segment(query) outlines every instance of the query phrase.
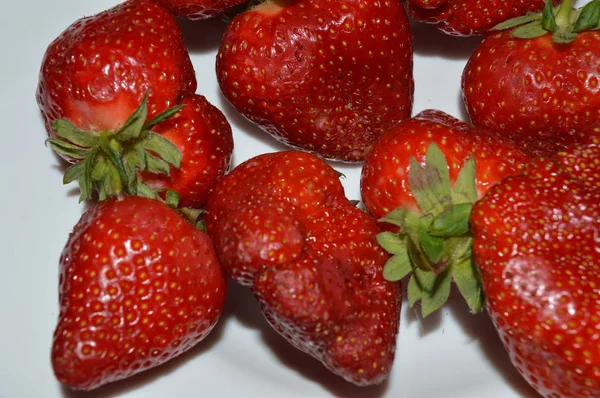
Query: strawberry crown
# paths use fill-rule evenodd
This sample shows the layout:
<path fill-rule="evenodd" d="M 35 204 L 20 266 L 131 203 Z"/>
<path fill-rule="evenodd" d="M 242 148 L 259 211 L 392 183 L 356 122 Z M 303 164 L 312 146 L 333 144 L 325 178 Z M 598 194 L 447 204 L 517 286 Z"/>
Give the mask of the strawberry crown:
<path fill-rule="evenodd" d="M 526 15 L 508 20 L 495 26 L 492 30 L 503 30 L 513 28 L 512 36 L 517 38 L 528 39 L 537 38 L 552 32 L 553 42 L 564 44 L 572 42 L 577 36 L 578 32 L 600 29 L 600 0 L 593 0 L 581 8 L 575 10 L 572 6 L 573 0 L 564 0 L 558 7 L 553 7 L 551 0 L 546 0 L 546 5 L 541 13 L 530 13 Z"/>
<path fill-rule="evenodd" d="M 98 192 L 100 200 L 113 196 L 134 195 L 162 200 L 160 192 L 150 187 L 139 179 L 138 173 L 142 171 L 169 175 L 172 167 L 179 168 L 181 160 L 180 150 L 167 139 L 151 130 L 157 124 L 169 118 L 182 109 L 183 104 L 168 109 L 147 122 L 147 93 L 138 107 L 118 131 L 108 130 L 98 132 L 82 131 L 66 119 L 57 119 L 53 125 L 57 138 L 51 138 L 47 141 L 56 152 L 67 158 L 77 161 L 67 169 L 63 178 L 63 183 L 67 184 L 77 180 L 81 192 L 79 202 L 91 198 L 94 191 Z M 167 203 L 176 207 L 180 195 L 167 189 L 164 196 Z"/>
<path fill-rule="evenodd" d="M 483 293 L 481 283 L 471 255 L 472 236 L 470 232 L 469 219 L 472 206 L 478 198 L 475 180 L 475 156 L 470 156 L 461 169 L 453 186 L 451 186 L 447 160 L 439 148 L 435 143 L 431 143 L 428 149 L 425 162 L 423 166 L 411 157 L 409 175 L 409 186 L 422 214 L 411 211 L 404 207 L 397 208 L 379 220 L 396 225 L 399 229 L 398 233 L 384 232 L 377 235 L 377 241 L 392 256 L 384 266 L 383 275 L 387 281 L 398 281 L 411 274 L 408 285 L 408 297 L 411 308 L 417 301 L 421 300 L 421 313 L 425 317 L 443 306 L 448 298 L 453 280 L 473 313 L 481 311 L 483 304 Z"/>

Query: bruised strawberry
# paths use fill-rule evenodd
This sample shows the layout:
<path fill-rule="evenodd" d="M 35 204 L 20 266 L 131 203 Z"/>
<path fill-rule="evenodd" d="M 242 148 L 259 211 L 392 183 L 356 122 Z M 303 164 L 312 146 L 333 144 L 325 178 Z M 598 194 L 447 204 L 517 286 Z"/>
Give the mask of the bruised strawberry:
<path fill-rule="evenodd" d="M 361 178 L 361 195 L 367 211 L 386 225 L 396 224 L 397 233 L 392 229 L 377 236 L 378 242 L 393 255 L 385 265 L 384 275 L 387 280 L 397 281 L 412 273 L 408 286 L 408 295 L 411 306 L 420 300 L 422 316 L 427 316 L 445 303 L 449 295 L 451 282 L 455 281 L 472 311 L 480 311 L 483 303 L 482 290 L 470 255 L 471 237 L 468 226 L 468 218 L 473 203 L 502 178 L 518 173 L 528 158 L 511 142 L 499 134 L 464 123 L 440 111 L 426 110 L 411 119 L 399 123 L 379 140 L 365 160 Z"/>
<path fill-rule="evenodd" d="M 261 155 L 244 162 L 224 178 L 210 198 L 206 207 L 206 225 L 222 265 L 234 280 L 251 288 L 270 324 L 295 347 L 319 360 L 330 370 L 348 381 L 360 385 L 379 383 L 386 378 L 392 367 L 399 322 L 401 295 L 399 286 L 383 279 L 382 270 L 388 256 L 377 244 L 375 236 L 378 231 L 376 223 L 347 199 L 336 172 L 321 159 L 304 152 L 287 151 Z"/>
<path fill-rule="evenodd" d="M 109 199 L 95 205 L 83 215 L 71 234 L 61 256 L 59 288 L 60 313 L 52 344 L 52 364 L 57 380 L 71 388 L 89 390 L 130 376 L 161 364 L 188 350 L 207 336 L 218 320 L 223 308 L 227 285 L 227 280 L 221 269 L 209 238 L 166 205 L 158 201 L 129 195 L 121 200 Z"/>
<path fill-rule="evenodd" d="M 244 115 L 277 139 L 289 145 L 318 154 L 322 157 L 350 162 L 361 161 L 377 139 L 394 124 L 410 116 L 413 102 L 412 39 L 407 16 L 401 3 L 397 1 L 334 0 L 267 1 L 249 11 L 238 15 L 231 23 L 225 33 L 217 57 L 217 77 L 224 96 Z"/>
<path fill-rule="evenodd" d="M 532 164 L 520 175 L 508 178 L 492 188 L 484 198 L 475 205 L 470 219 L 474 235 L 473 251 L 482 279 L 489 312 L 515 367 L 532 386 L 544 397 L 579 398 L 600 396 L 600 311 L 599 307 L 600 227 L 600 133 L 592 131 L 582 139 L 584 143 L 559 154 L 554 162 L 539 160 Z"/>
<path fill-rule="evenodd" d="M 490 0 L 483 2 L 479 0 L 407 0 L 407 7 L 409 15 L 418 21 L 436 25 L 438 29 L 447 34 L 458 36 L 470 36 L 484 34 L 496 25 L 509 19 L 530 13 L 540 11 L 544 8 L 545 0 Z M 553 0 L 555 4 L 559 0 Z"/>
<path fill-rule="evenodd" d="M 172 13 L 177 16 L 193 20 L 200 20 L 209 18 L 222 13 L 230 9 L 247 1 L 248 0 L 157 0 Z"/>
<path fill-rule="evenodd" d="M 571 145 L 578 142 L 578 133 L 589 126 L 600 123 L 600 98 L 597 94 L 600 83 L 600 32 L 594 29 L 600 22 L 599 3 L 595 0 L 576 13 L 571 7 L 572 1 L 564 1 L 555 12 L 549 4 L 543 15 L 531 15 L 509 21 L 498 28 L 507 28 L 489 35 L 478 46 L 466 65 L 462 79 L 463 95 L 467 111 L 473 123 L 480 126 L 517 133 L 520 140 L 530 146 L 544 145 L 548 148 L 545 155 L 551 156 Z"/>
<path fill-rule="evenodd" d="M 193 94 L 196 88 L 196 81 L 193 68 L 181 32 L 174 19 L 164 8 L 150 0 L 131 0 L 93 16 L 83 18 L 73 23 L 52 42 L 45 53 L 40 73 L 37 94 L 37 100 L 50 135 L 55 136 L 51 123 L 60 118 L 67 119 L 80 129 L 93 131 L 118 130 L 136 109 L 148 91 L 148 117 L 151 118 L 177 104 L 184 95 Z"/>

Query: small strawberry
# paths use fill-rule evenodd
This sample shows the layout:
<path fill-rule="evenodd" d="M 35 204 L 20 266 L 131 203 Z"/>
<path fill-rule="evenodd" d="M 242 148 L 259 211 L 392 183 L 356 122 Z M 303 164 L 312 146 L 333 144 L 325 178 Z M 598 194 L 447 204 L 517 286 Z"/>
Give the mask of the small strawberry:
<path fill-rule="evenodd" d="M 52 347 L 52 363 L 57 379 L 71 388 L 89 390 L 130 376 L 161 364 L 189 349 L 207 336 L 218 320 L 223 308 L 227 283 L 209 239 L 168 206 L 158 201 L 140 197 L 128 196 L 121 199 L 109 199 L 96 204 L 84 214 L 70 236 L 60 259 L 60 285 L 59 290 L 60 312 Z"/>
<path fill-rule="evenodd" d="M 550 398 L 579 398 L 600 396 L 600 294 L 598 288 L 600 283 L 600 176 L 598 169 L 600 162 L 600 133 L 592 131 L 582 139 L 584 143 L 559 154 L 554 161 L 539 160 L 531 164 L 522 174 L 508 178 L 492 188 L 484 198 L 474 206 L 471 218 L 472 229 L 474 234 L 473 251 L 482 279 L 489 312 L 515 367 L 542 396 Z"/>
<path fill-rule="evenodd" d="M 145 0 L 130 0 L 94 16 L 83 18 L 73 23 L 52 42 L 46 51 L 41 68 L 37 93 L 37 100 L 50 135 L 55 136 L 51 123 L 60 118 L 67 119 L 80 129 L 93 131 L 118 130 L 139 105 L 144 95 L 149 91 L 148 104 L 148 118 L 153 117 L 178 103 L 183 96 L 194 93 L 196 86 L 195 76 L 182 34 L 173 17 L 163 8 L 153 1 Z"/>
<path fill-rule="evenodd" d="M 509 21 L 497 27 L 501 31 L 491 34 L 482 41 L 469 60 L 464 71 L 462 81 L 464 101 L 473 124 L 518 133 L 521 140 L 531 147 L 542 144 L 549 147 L 545 155 L 552 156 L 578 140 L 576 133 L 590 125 L 600 123 L 600 98 L 597 94 L 600 83 L 600 33 L 594 28 L 600 24 L 600 2 L 594 0 L 581 9 L 576 11 L 571 8 L 572 0 L 566 0 L 555 11 L 548 2 L 543 14 L 532 14 Z"/>
<path fill-rule="evenodd" d="M 426 316 L 444 304 L 448 296 L 453 278 L 473 311 L 481 310 L 482 293 L 470 255 L 471 236 L 468 230 L 468 217 L 472 204 L 490 188 L 504 177 L 518 173 L 528 158 L 512 143 L 495 132 L 475 127 L 436 110 L 426 110 L 412 118 L 399 123 L 379 140 L 365 160 L 361 178 L 361 193 L 364 204 L 369 213 L 383 222 L 401 227 L 398 233 L 387 231 L 378 235 L 378 242 L 393 255 L 384 268 L 385 279 L 398 281 L 413 271 L 408 287 L 410 305 L 421 299 L 422 314 Z"/>
<path fill-rule="evenodd" d="M 327 158 L 351 162 L 361 161 L 374 143 L 383 133 L 397 122 L 410 117 L 413 102 L 412 39 L 407 16 L 401 3 L 397 1 L 331 0 L 303 0 L 290 2 L 266 2 L 236 17 L 225 32 L 217 57 L 217 77 L 224 96 L 244 115 L 277 139 L 292 146 L 313 152 Z"/>
<path fill-rule="evenodd" d="M 541 11 L 544 7 L 544 0 L 489 0 L 484 2 L 480 0 L 407 0 L 407 8 L 409 15 L 418 21 L 436 25 L 438 29 L 447 34 L 457 36 L 483 35 L 496 25 L 509 19 L 533 12 Z M 555 4 L 559 0 L 553 0 Z"/>
<path fill-rule="evenodd" d="M 382 270 L 388 256 L 378 245 L 375 236 L 378 231 L 375 221 L 353 205 L 345 196 L 336 171 L 319 158 L 304 152 L 286 151 L 261 155 L 244 162 L 224 178 L 210 198 L 206 207 L 206 225 L 222 265 L 234 280 L 252 289 L 268 322 L 295 347 L 319 360 L 330 370 L 350 382 L 360 385 L 379 383 L 386 378 L 392 368 L 399 322 L 401 295 L 399 286 L 383 279 Z"/>
<path fill-rule="evenodd" d="M 230 9 L 247 1 L 248 0 L 159 0 L 157 1 L 167 8 L 170 12 L 176 16 L 194 20 L 200 20 L 209 18 L 222 13 Z"/>

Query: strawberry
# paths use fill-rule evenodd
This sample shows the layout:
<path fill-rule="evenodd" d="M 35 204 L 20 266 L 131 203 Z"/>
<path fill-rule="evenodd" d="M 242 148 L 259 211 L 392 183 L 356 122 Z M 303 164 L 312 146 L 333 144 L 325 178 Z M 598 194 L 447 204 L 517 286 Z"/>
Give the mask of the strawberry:
<path fill-rule="evenodd" d="M 472 121 L 476 125 L 518 133 L 522 141 L 533 147 L 539 144 L 548 146 L 545 156 L 551 156 L 578 141 L 577 133 L 586 127 L 600 122 L 600 97 L 596 94 L 600 83 L 600 71 L 597 67 L 600 57 L 600 33 L 592 29 L 600 23 L 599 4 L 596 0 L 577 11 L 571 9 L 572 2 L 567 0 L 554 12 L 549 2 L 543 14 L 533 14 L 507 22 L 497 28 L 504 30 L 491 34 L 480 43 L 466 65 L 462 80 L 463 94 L 466 108 Z"/>
<path fill-rule="evenodd" d="M 335 170 L 322 160 L 311 154 L 294 150 L 260 155 L 239 165 L 221 181 L 206 205 L 206 225 L 222 265 L 234 280 L 252 289 L 268 322 L 293 346 L 319 360 L 332 372 L 357 385 L 367 385 L 382 382 L 392 369 L 399 323 L 401 293 L 398 285 L 384 281 L 381 270 L 388 257 L 374 239 L 378 229 L 374 220 L 353 205 L 344 195 L 343 189 Z"/>
<path fill-rule="evenodd" d="M 544 397 L 578 398 L 600 396 L 600 311 L 599 307 L 600 225 L 600 133 L 598 128 L 584 136 L 582 143 L 558 154 L 554 161 L 539 160 L 531 164 L 522 174 L 508 178 L 492 188 L 484 198 L 474 206 L 471 218 L 472 229 L 474 234 L 473 251 L 482 279 L 489 312 L 515 367 L 532 386 Z"/>
<path fill-rule="evenodd" d="M 89 390 L 130 376 L 161 364 L 189 349 L 207 336 L 218 320 L 223 308 L 227 285 L 227 280 L 220 267 L 209 238 L 166 205 L 158 201 L 140 197 L 128 196 L 121 199 L 108 199 L 93 206 L 84 214 L 69 237 L 60 259 L 60 285 L 59 290 L 60 312 L 52 347 L 52 364 L 57 380 L 71 388 Z"/>
<path fill-rule="evenodd" d="M 412 40 L 407 16 L 401 3 L 397 1 L 331 0 L 302 0 L 289 2 L 265 2 L 249 11 L 238 15 L 227 28 L 217 55 L 217 77 L 224 96 L 244 115 L 277 139 L 289 145 L 318 154 L 326 158 L 350 162 L 361 161 L 379 136 L 397 122 L 410 117 L 413 99 Z"/>
<path fill-rule="evenodd" d="M 436 25 L 438 29 L 447 34 L 457 36 L 465 36 L 482 35 L 498 24 L 515 17 L 542 10 L 544 6 L 544 0 L 491 0 L 483 2 L 479 0 L 407 0 L 407 9 L 410 16 L 418 21 Z M 553 0 L 555 4 L 559 0 Z"/>
<path fill-rule="evenodd" d="M 158 0 L 163 6 L 167 8 L 170 12 L 176 16 L 194 20 L 200 20 L 209 18 L 222 13 L 236 6 L 246 2 L 246 0 Z"/>
<path fill-rule="evenodd" d="M 468 232 L 468 217 L 471 205 L 491 187 L 505 177 L 519 172 L 528 159 L 512 142 L 495 132 L 470 125 L 440 111 L 426 110 L 414 117 L 399 123 L 378 141 L 365 161 L 361 177 L 361 197 L 368 212 L 382 222 L 400 227 L 398 233 L 391 229 L 378 235 L 378 242 L 393 255 L 384 268 L 384 277 L 392 281 L 401 279 L 413 271 L 408 287 L 410 305 L 421 299 L 422 316 L 427 316 L 444 304 L 449 294 L 451 281 L 454 279 L 471 309 L 476 312 L 482 308 L 482 293 L 470 255 L 471 236 Z M 442 231 L 446 226 L 460 229 L 457 231 Z"/>
<path fill-rule="evenodd" d="M 52 124 L 56 119 L 63 118 L 67 119 L 80 129 L 93 131 L 118 130 L 139 105 L 144 95 L 149 91 L 148 104 L 148 118 L 152 117 L 177 104 L 184 95 L 193 94 L 196 88 L 195 76 L 182 34 L 174 18 L 163 8 L 150 0 L 131 0 L 96 15 L 80 19 L 63 31 L 50 45 L 45 54 L 41 68 L 37 93 L 37 100 L 50 135 L 55 136 Z"/>

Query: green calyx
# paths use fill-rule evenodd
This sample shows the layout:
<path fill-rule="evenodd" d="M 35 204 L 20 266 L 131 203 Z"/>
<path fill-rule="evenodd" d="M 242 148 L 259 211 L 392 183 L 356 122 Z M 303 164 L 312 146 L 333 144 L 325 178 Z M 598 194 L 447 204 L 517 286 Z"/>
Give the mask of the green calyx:
<path fill-rule="evenodd" d="M 443 306 L 448 298 L 453 280 L 473 313 L 481 311 L 483 306 L 483 290 L 471 254 L 472 237 L 469 226 L 469 219 L 472 206 L 478 198 L 475 180 L 475 161 L 473 155 L 465 162 L 453 186 L 451 186 L 448 165 L 445 157 L 436 144 L 432 142 L 428 149 L 424 166 L 411 157 L 409 176 L 409 184 L 419 208 L 420 214 L 401 207 L 394 210 L 379 220 L 399 227 L 398 233 L 384 232 L 377 235 L 377 242 L 392 255 L 383 268 L 384 278 L 389 281 L 398 281 L 409 275 L 408 296 L 411 308 L 417 301 L 421 301 L 421 313 L 425 317 Z"/>
<path fill-rule="evenodd" d="M 600 29 L 600 0 L 593 0 L 583 7 L 578 9 L 572 7 L 573 0 L 564 0 L 558 7 L 553 7 L 551 0 L 546 0 L 546 4 L 542 13 L 532 13 L 506 21 L 492 28 L 492 30 L 503 30 L 513 28 L 517 28 L 513 31 L 512 36 L 517 38 L 528 39 L 536 38 L 551 33 L 554 42 L 562 44 L 570 43 L 576 38 L 578 33 L 584 31 Z"/>
<path fill-rule="evenodd" d="M 48 140 L 51 147 L 60 154 L 77 161 L 65 171 L 63 181 L 64 185 L 78 180 L 81 193 L 79 202 L 90 198 L 95 190 L 101 200 L 114 196 L 118 197 L 124 194 L 140 196 L 163 200 L 157 191 L 141 181 L 138 177 L 139 171 L 148 171 L 153 173 L 170 175 L 171 167 L 179 168 L 181 160 L 181 154 L 177 147 L 167 139 L 151 131 L 152 127 L 172 116 L 184 106 L 174 106 L 147 122 L 147 95 L 145 95 L 140 105 L 118 131 L 87 132 L 79 129 L 66 119 L 57 119 L 53 125 L 57 137 Z M 180 196 L 174 192 L 170 191 L 166 193 L 164 201 L 175 208 Z"/>

